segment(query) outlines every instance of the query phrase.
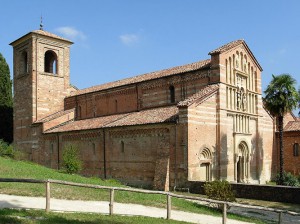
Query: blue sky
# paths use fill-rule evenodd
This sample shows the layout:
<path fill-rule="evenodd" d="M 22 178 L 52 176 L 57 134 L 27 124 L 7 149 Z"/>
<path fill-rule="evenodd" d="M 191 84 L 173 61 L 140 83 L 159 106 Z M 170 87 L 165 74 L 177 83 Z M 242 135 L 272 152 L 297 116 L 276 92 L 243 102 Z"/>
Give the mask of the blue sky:
<path fill-rule="evenodd" d="M 12 72 L 12 48 L 8 44 L 23 35 L 33 30 L 39 29 L 40 16 L 43 15 L 44 30 L 48 31 L 67 38 L 76 43 L 71 48 L 71 83 L 81 89 L 95 85 L 174 66 L 181 65 L 209 58 L 208 52 L 224 44 L 237 39 L 244 39 L 263 68 L 262 78 L 263 90 L 271 80 L 272 74 L 290 73 L 298 82 L 297 89 L 300 85 L 300 1 L 296 0 L 281 1 L 277 0 L 226 1 L 216 0 L 212 1 L 198 0 L 153 0 L 149 1 L 135 0 L 53 0 L 49 1 L 37 0 L 2 0 L 0 14 L 1 27 L 0 38 L 0 51 L 4 56 L 9 64 Z"/>

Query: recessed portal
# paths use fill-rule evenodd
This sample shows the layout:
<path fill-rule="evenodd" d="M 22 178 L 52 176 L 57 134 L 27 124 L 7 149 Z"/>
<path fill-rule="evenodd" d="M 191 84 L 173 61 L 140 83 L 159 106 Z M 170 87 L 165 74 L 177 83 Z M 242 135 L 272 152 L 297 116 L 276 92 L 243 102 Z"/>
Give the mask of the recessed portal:
<path fill-rule="evenodd" d="M 249 152 L 247 144 L 245 142 L 241 142 L 238 147 L 238 152 L 236 155 L 235 172 L 235 178 L 238 183 L 244 183 L 248 182 L 249 172 Z"/>
<path fill-rule="evenodd" d="M 200 150 L 199 156 L 198 158 L 200 163 L 199 166 L 200 177 L 200 181 L 210 181 L 211 179 L 211 164 L 212 156 L 210 150 L 207 148 L 202 148 L 204 149 Z"/>

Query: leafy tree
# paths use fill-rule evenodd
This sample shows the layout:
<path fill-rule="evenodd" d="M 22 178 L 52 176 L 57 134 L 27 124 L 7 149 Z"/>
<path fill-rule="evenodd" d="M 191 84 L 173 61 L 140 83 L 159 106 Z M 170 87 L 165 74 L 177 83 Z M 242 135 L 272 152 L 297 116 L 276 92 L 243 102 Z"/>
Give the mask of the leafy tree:
<path fill-rule="evenodd" d="M 82 161 L 81 161 L 78 147 L 75 145 L 69 144 L 65 146 L 63 150 L 63 156 L 62 154 L 63 160 L 63 166 L 66 172 L 70 174 L 78 173 L 82 168 Z"/>
<path fill-rule="evenodd" d="M 0 128 L 0 139 L 2 139 L 7 142 L 12 142 L 13 138 L 13 111 L 12 104 L 13 106 L 12 95 L 12 83 L 10 79 L 10 74 L 9 67 L 1 53 L 0 54 Z"/>
<path fill-rule="evenodd" d="M 298 116 L 300 116 L 300 98 L 299 98 L 298 105 L 299 109 Z M 300 87 L 298 91 L 299 96 L 300 96 Z"/>
<path fill-rule="evenodd" d="M 299 94 L 295 87 L 296 83 L 295 79 L 294 79 L 288 74 L 282 74 L 277 76 L 272 75 L 273 78 L 265 91 L 264 90 L 265 96 L 264 101 L 266 107 L 274 117 L 276 117 L 278 121 L 279 137 L 280 164 L 279 179 L 279 184 L 282 185 L 284 180 L 283 179 L 283 170 L 284 162 L 283 149 L 284 151 L 283 144 L 283 118 L 285 114 L 292 111 L 292 110 L 297 108 L 300 99 Z"/>

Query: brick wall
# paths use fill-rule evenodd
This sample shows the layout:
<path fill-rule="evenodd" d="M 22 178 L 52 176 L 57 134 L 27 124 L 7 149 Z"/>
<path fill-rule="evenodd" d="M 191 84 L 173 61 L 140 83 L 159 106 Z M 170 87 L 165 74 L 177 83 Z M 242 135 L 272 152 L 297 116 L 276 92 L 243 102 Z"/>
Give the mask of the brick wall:
<path fill-rule="evenodd" d="M 83 163 L 83 167 L 82 174 L 89 176 L 97 176 L 103 178 L 114 178 L 128 184 L 140 187 L 144 187 L 153 188 L 161 190 L 169 190 L 169 177 L 170 163 L 174 164 L 174 161 L 170 162 L 170 151 L 174 146 L 170 144 L 170 129 L 174 129 L 173 125 L 149 125 L 141 127 L 118 128 L 71 132 L 55 134 L 50 134 L 44 135 L 43 140 L 42 149 L 39 154 L 43 159 L 39 162 L 46 166 L 57 169 L 61 166 L 64 147 L 70 144 L 76 145 L 79 149 Z"/>
<path fill-rule="evenodd" d="M 237 198 L 257 199 L 258 200 L 272 201 L 290 203 L 300 204 L 300 187 L 275 186 L 265 185 L 243 184 L 231 183 L 232 188 L 235 192 Z M 206 182 L 190 182 L 188 183 L 191 193 L 204 194 L 203 186 Z"/>
<path fill-rule="evenodd" d="M 293 147 L 296 142 L 300 145 L 300 131 L 290 131 L 288 132 L 284 132 L 283 135 L 283 145 L 284 149 L 283 153 L 284 159 L 284 171 L 289 172 L 295 175 L 299 176 L 300 174 L 300 155 L 298 156 L 294 156 L 293 151 Z M 277 153 L 276 152 L 277 157 L 275 161 L 277 161 L 276 167 L 276 171 L 279 172 L 279 133 L 276 133 L 277 147 L 276 149 Z"/>

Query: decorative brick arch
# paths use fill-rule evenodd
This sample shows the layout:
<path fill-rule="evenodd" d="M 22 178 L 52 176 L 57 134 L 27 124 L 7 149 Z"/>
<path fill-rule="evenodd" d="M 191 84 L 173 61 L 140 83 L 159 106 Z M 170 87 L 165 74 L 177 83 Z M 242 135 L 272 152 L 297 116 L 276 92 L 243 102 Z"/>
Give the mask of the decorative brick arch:
<path fill-rule="evenodd" d="M 211 179 L 211 175 L 212 157 L 212 153 L 208 146 L 203 146 L 199 151 L 198 158 L 199 162 L 199 166 L 200 170 L 199 169 L 200 175 L 200 180 L 210 181 Z"/>

